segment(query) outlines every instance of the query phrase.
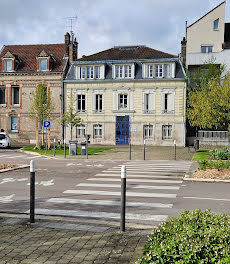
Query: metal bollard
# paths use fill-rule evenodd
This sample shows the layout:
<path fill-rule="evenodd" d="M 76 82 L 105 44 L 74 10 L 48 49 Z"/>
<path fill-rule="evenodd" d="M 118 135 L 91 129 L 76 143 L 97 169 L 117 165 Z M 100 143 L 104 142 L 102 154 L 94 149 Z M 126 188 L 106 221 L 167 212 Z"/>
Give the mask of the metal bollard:
<path fill-rule="evenodd" d="M 176 160 L 176 140 L 174 140 L 174 160 Z"/>
<path fill-rule="evenodd" d="M 129 158 L 131 161 L 131 142 L 129 145 Z"/>
<path fill-rule="evenodd" d="M 35 169 L 34 162 L 32 159 L 30 162 L 30 223 L 35 223 L 35 212 L 34 214 L 35 208 Z"/>
<path fill-rule="evenodd" d="M 55 143 L 56 141 L 54 137 L 54 141 L 53 152 L 53 156 L 55 156 Z"/>
<path fill-rule="evenodd" d="M 121 169 L 121 203 L 120 220 L 120 231 L 125 232 L 125 219 L 126 203 L 126 166 L 123 165 Z"/>
<path fill-rule="evenodd" d="M 66 158 L 66 142 L 64 138 L 64 158 Z"/>
<path fill-rule="evenodd" d="M 88 138 L 86 141 L 86 157 L 88 160 Z"/>
<path fill-rule="evenodd" d="M 144 141 L 144 161 L 145 159 L 145 153 L 146 149 L 145 140 Z"/>

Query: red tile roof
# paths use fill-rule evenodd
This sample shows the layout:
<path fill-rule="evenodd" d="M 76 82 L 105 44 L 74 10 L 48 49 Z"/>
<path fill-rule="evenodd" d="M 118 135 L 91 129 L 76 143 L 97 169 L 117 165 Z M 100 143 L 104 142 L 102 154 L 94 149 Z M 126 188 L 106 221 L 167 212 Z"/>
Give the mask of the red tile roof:
<path fill-rule="evenodd" d="M 36 57 L 40 54 L 42 50 L 44 50 L 55 59 L 54 63 L 52 65 L 52 69 L 50 70 L 54 72 L 59 71 L 63 71 L 66 63 L 66 61 L 62 59 L 65 53 L 65 45 L 63 44 L 39 44 L 37 45 L 8 45 L 4 46 L 2 51 L 0 55 L 1 59 L 9 50 L 15 56 L 20 58 L 21 62 L 17 68 L 17 72 L 37 72 L 37 70 Z M 3 71 L 2 67 L 2 63 L 0 63 L 0 71 Z"/>
<path fill-rule="evenodd" d="M 177 56 L 170 54 L 157 50 L 144 46 L 115 46 L 115 47 L 89 56 L 85 56 L 79 59 L 78 61 L 94 61 L 115 60 L 124 60 L 143 59 L 152 59 L 169 58 L 173 58 L 177 57 Z"/>

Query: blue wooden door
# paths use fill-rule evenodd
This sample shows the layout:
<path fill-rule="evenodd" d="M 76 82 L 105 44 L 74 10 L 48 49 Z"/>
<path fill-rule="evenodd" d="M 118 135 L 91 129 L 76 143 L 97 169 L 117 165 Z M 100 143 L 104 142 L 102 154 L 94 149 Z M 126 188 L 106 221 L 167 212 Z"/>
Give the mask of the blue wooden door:
<path fill-rule="evenodd" d="M 129 144 L 129 116 L 117 116 L 116 119 L 116 144 Z"/>

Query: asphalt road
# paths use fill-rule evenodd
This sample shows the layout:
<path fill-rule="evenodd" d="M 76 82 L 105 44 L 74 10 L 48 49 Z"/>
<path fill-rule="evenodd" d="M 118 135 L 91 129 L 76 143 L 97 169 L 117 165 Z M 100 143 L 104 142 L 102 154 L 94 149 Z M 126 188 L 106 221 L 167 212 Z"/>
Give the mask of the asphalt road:
<path fill-rule="evenodd" d="M 127 214 L 126 221 L 131 224 L 136 225 L 154 226 L 172 216 L 176 216 L 186 209 L 190 210 L 198 208 L 205 209 L 210 208 L 213 212 L 224 213 L 230 213 L 230 202 L 229 183 L 217 183 L 183 182 L 182 178 L 185 172 L 191 169 L 193 162 L 185 161 L 156 161 L 96 160 L 70 159 L 45 157 L 17 152 L 14 150 L 8 150 L 0 149 L 0 163 L 23 164 L 29 164 L 31 159 L 35 160 L 36 174 L 36 213 L 47 215 L 56 215 L 76 217 L 85 222 L 90 221 L 103 221 L 106 223 L 114 222 L 119 223 L 120 203 L 120 166 L 124 164 L 127 166 Z M 28 213 L 29 205 L 29 168 L 0 173 L 0 212 L 21 213 Z"/>

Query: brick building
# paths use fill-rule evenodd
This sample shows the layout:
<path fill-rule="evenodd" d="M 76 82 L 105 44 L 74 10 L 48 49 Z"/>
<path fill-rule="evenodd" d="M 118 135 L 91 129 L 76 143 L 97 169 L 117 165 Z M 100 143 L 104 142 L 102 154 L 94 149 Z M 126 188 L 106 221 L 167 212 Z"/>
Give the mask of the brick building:
<path fill-rule="evenodd" d="M 27 45 L 9 45 L 3 46 L 0 55 L 0 128 L 4 129 L 10 136 L 13 141 L 31 143 L 35 143 L 35 132 L 36 126 L 41 126 L 40 122 L 30 119 L 30 108 L 34 93 L 38 83 L 43 82 L 46 86 L 52 97 L 55 104 L 55 109 L 50 117 L 51 121 L 51 136 L 57 139 L 61 139 L 64 134 L 60 125 L 60 118 L 64 110 L 64 97 L 63 80 L 68 69 L 68 66 L 71 61 L 77 59 L 77 45 L 76 38 L 73 42 L 70 38 L 69 32 L 65 34 L 65 43 L 61 44 L 49 44 Z"/>

